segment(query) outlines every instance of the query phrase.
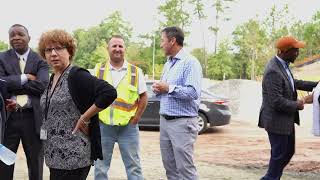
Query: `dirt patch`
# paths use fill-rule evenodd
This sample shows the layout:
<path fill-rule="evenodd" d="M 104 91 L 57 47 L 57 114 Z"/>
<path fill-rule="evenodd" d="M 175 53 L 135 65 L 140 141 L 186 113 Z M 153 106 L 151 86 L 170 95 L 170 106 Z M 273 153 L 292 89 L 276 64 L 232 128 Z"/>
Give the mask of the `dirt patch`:
<path fill-rule="evenodd" d="M 226 128 L 215 129 L 199 138 L 197 146 L 197 154 L 203 154 L 197 158 L 205 162 L 213 162 L 217 165 L 227 165 L 235 167 L 243 167 L 266 168 L 270 155 L 270 147 L 267 135 L 263 129 L 259 129 L 256 125 L 251 123 L 238 121 L 233 121 L 231 125 Z M 314 137 L 310 134 L 305 135 L 301 138 L 298 136 L 302 133 L 306 133 L 305 128 L 297 128 L 297 138 L 296 153 L 291 162 L 287 167 L 287 170 L 297 172 L 305 172 L 320 173 L 320 152 L 318 151 L 320 148 L 320 140 L 318 137 Z M 202 145 L 206 142 L 211 142 L 210 144 Z"/>
<path fill-rule="evenodd" d="M 255 123 L 251 123 L 246 121 L 237 120 L 233 120 L 231 124 L 227 126 L 214 128 L 209 129 L 206 133 L 198 137 L 195 147 L 195 160 L 199 174 L 199 179 L 203 180 L 231 180 L 235 179 L 248 180 L 255 180 L 260 178 L 265 173 L 269 159 L 270 146 L 265 131 L 257 127 Z M 320 141 L 319 137 L 314 137 L 309 133 L 310 127 L 305 126 L 296 128 L 297 145 L 296 154 L 286 169 L 282 180 L 296 180 L 300 179 L 309 180 L 314 180 L 320 178 Z M 140 131 L 141 141 L 141 153 L 143 172 L 146 180 L 162 179 L 166 179 L 165 172 L 162 165 L 159 147 L 159 132 L 154 129 Z M 116 145 L 114 153 L 109 175 L 112 180 L 126 179 L 125 171 L 118 148 Z M 18 155 L 18 159 L 15 174 L 15 179 L 27 179 L 27 170 L 24 155 L 20 149 Z M 44 180 L 49 179 L 49 173 L 47 168 L 45 168 Z M 88 179 L 93 180 L 93 172 L 92 168 Z"/>

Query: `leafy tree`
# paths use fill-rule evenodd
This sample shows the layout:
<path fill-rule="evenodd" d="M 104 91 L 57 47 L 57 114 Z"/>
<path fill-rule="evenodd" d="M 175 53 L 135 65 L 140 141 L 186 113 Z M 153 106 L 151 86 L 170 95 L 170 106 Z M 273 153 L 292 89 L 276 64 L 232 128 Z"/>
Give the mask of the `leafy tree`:
<path fill-rule="evenodd" d="M 202 35 L 203 48 L 202 52 L 203 66 L 202 66 L 204 74 L 204 77 L 207 77 L 208 72 L 207 71 L 208 64 L 207 59 L 206 52 L 205 35 L 203 23 L 203 20 L 206 19 L 206 15 L 204 13 L 204 4 L 205 4 L 204 0 L 189 0 L 190 3 L 194 5 L 194 10 L 193 14 L 196 15 L 199 21 L 199 23 Z M 200 58 L 200 57 L 201 56 L 197 57 Z"/>
<path fill-rule="evenodd" d="M 305 24 L 299 23 L 293 24 L 292 29 L 293 33 L 297 38 L 305 41 L 307 46 L 303 49 L 301 49 L 300 57 L 306 57 L 315 55 L 320 54 L 320 10 L 313 15 L 311 22 L 306 22 Z"/>
<path fill-rule="evenodd" d="M 104 45 L 112 36 L 117 34 L 123 36 L 124 39 L 127 45 L 132 33 L 132 28 L 129 23 L 123 20 L 120 12 L 116 11 L 102 21 L 99 25 L 91 27 L 87 30 L 83 29 L 78 29 L 73 32 L 74 36 L 77 41 L 78 50 L 76 53 L 74 60 L 75 64 L 77 64 L 85 68 L 93 68 L 97 62 L 105 61 L 106 59 L 101 58 L 105 58 L 105 54 L 102 53 Z"/>
<path fill-rule="evenodd" d="M 9 45 L 3 41 L 0 41 L 0 51 L 5 51 L 9 49 Z"/>
<path fill-rule="evenodd" d="M 205 66 L 205 61 L 204 57 L 208 57 L 208 54 L 203 55 L 205 54 L 203 53 L 206 53 L 203 48 L 196 48 L 192 50 L 191 53 L 192 55 L 198 59 L 202 67 L 202 69 L 205 69 L 206 65 Z"/>
<path fill-rule="evenodd" d="M 217 53 L 215 53 L 210 56 L 209 57 L 209 66 L 208 73 L 209 77 L 214 79 L 223 80 L 227 78 L 229 78 L 233 76 L 232 67 L 232 62 L 233 56 L 231 52 L 229 51 L 231 50 L 230 45 L 227 41 L 223 41 L 225 42 L 220 43 Z"/>
<path fill-rule="evenodd" d="M 273 5 L 270 11 L 269 15 L 264 21 L 264 28 L 268 34 L 270 38 L 270 43 L 272 43 L 282 36 L 290 34 L 289 33 L 289 29 L 290 23 L 292 23 L 293 18 L 289 15 L 289 11 L 287 3 L 283 8 L 279 9 L 277 9 L 276 5 Z"/>
<path fill-rule="evenodd" d="M 266 31 L 262 27 L 258 21 L 252 19 L 247 22 L 237 27 L 233 34 L 233 43 L 238 51 L 235 56 L 237 61 L 236 67 L 234 65 L 234 72 L 237 72 L 240 78 L 248 78 L 249 73 L 252 80 L 255 79 L 256 73 L 256 65 L 265 64 L 257 61 L 264 61 L 265 56 L 268 49 L 266 46 L 268 39 L 266 35 Z M 257 69 L 260 71 L 261 67 Z M 250 67 L 250 73 L 248 71 Z M 257 73 L 260 74 L 261 72 Z"/>
<path fill-rule="evenodd" d="M 209 27 L 209 30 L 213 31 L 215 36 L 215 40 L 214 41 L 215 45 L 214 49 L 214 53 L 216 53 L 217 49 L 218 35 L 218 31 L 219 33 L 220 27 L 219 22 L 221 19 L 221 17 L 225 16 L 226 11 L 230 8 L 229 4 L 232 2 L 234 2 L 234 0 L 213 0 L 213 2 L 212 6 L 214 7 L 215 13 L 215 23 L 214 25 Z M 226 17 L 225 17 L 221 20 L 226 21 L 228 21 L 231 19 Z"/>
<path fill-rule="evenodd" d="M 144 72 L 152 77 L 153 71 L 153 50 L 155 53 L 155 58 L 154 56 L 155 62 L 155 67 L 154 65 L 155 73 L 155 78 L 160 77 L 160 75 L 157 75 L 157 65 L 160 65 L 165 63 L 166 62 L 166 58 L 161 48 L 160 47 L 160 41 L 161 43 L 160 36 L 160 30 L 157 30 L 152 33 L 141 35 L 140 36 L 141 41 L 142 42 L 134 44 L 138 46 L 137 48 L 136 48 L 139 53 L 133 53 L 137 55 L 136 59 L 139 59 L 139 61 L 143 61 L 146 64 L 147 68 Z"/>
<path fill-rule="evenodd" d="M 160 26 L 162 27 L 171 26 L 177 26 L 181 28 L 184 32 L 186 34 L 188 34 L 187 28 L 190 26 L 191 22 L 190 14 L 189 13 L 186 9 L 185 6 L 187 5 L 187 1 L 185 0 L 168 0 L 162 5 L 161 5 L 158 7 L 159 13 L 163 15 L 165 19 L 164 21 L 160 22 Z"/>

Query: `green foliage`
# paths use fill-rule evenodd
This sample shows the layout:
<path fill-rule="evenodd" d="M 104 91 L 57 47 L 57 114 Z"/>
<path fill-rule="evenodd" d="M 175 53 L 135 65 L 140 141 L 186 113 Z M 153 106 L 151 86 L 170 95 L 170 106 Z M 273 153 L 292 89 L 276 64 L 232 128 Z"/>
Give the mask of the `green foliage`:
<path fill-rule="evenodd" d="M 191 20 L 189 12 L 186 10 L 185 6 L 187 5 L 187 1 L 185 0 L 168 0 L 162 5 L 161 5 L 158 7 L 159 13 L 163 15 L 165 19 L 164 22 L 160 22 L 160 27 L 173 26 L 177 26 L 181 28 L 183 30 L 185 34 L 188 34 L 188 31 L 186 29 L 190 26 L 191 22 Z"/>
<path fill-rule="evenodd" d="M 153 79 L 160 79 L 163 69 L 164 64 L 155 64 L 155 78 Z"/>
<path fill-rule="evenodd" d="M 204 0 L 189 0 L 189 3 L 193 5 L 194 7 L 193 14 L 197 16 L 199 20 L 204 19 L 207 17 L 204 13 L 204 4 L 205 4 Z"/>
<path fill-rule="evenodd" d="M 292 24 L 292 18 L 289 14 L 289 11 L 287 3 L 285 6 L 280 9 L 278 9 L 276 5 L 273 5 L 270 11 L 269 15 L 264 21 L 264 28 L 270 37 L 270 42 L 273 42 L 282 36 L 287 35 L 288 35 L 289 31 L 289 26 L 291 22 Z"/>
<path fill-rule="evenodd" d="M 232 69 L 232 63 L 233 57 L 229 50 L 231 50 L 230 45 L 227 41 L 220 43 L 217 53 L 210 56 L 209 55 L 208 62 L 209 67 L 208 70 L 208 74 L 209 78 L 214 79 L 222 80 L 227 78 L 227 79 L 232 77 L 233 74 Z"/>
<path fill-rule="evenodd" d="M 5 51 L 9 49 L 9 45 L 3 41 L 0 41 L 0 52 Z"/>
<path fill-rule="evenodd" d="M 210 54 L 206 51 L 205 41 L 203 41 L 203 48 L 199 48 L 192 50 L 192 54 L 199 60 L 202 66 L 205 76 L 210 78 L 222 80 L 230 78 L 255 79 L 263 74 L 265 65 L 275 53 L 274 44 L 279 37 L 290 34 L 300 40 L 304 40 L 308 44 L 306 48 L 300 50 L 300 54 L 299 58 L 308 57 L 315 55 L 320 54 L 320 11 L 315 14 L 310 22 L 295 21 L 289 14 L 287 4 L 281 8 L 274 5 L 264 20 L 251 19 L 236 27 L 232 34 L 232 40 L 228 41 L 222 40 L 220 44 L 217 44 L 218 34 L 221 27 L 219 22 L 229 20 L 228 13 L 229 5 L 236 0 L 211 0 L 211 5 L 215 12 L 215 21 L 210 28 L 215 35 L 215 47 L 217 47 L 214 53 Z M 160 38 L 162 28 L 169 26 L 178 26 L 182 28 L 187 36 L 193 15 L 198 20 L 203 34 L 203 40 L 205 40 L 204 29 L 202 21 L 207 15 L 204 10 L 209 1 L 199 0 L 168 0 L 158 7 L 159 14 L 163 16 L 159 26 L 151 33 L 139 35 L 139 41 L 129 42 L 132 34 L 132 28 L 128 22 L 124 21 L 120 13 L 116 11 L 106 18 L 99 24 L 88 29 L 77 29 L 72 33 L 77 41 L 77 50 L 74 60 L 75 63 L 85 68 L 93 68 L 96 63 L 105 61 L 108 57 L 106 43 L 112 35 L 119 34 L 123 36 L 126 42 L 126 59 L 130 62 L 139 66 L 151 79 L 154 71 L 155 79 L 159 79 L 166 59 L 163 51 L 160 47 Z M 0 50 L 4 50 L 8 49 L 8 45 L 0 40 Z"/>
<path fill-rule="evenodd" d="M 154 56 L 155 61 L 155 65 L 158 64 L 163 64 L 166 62 L 166 58 L 161 48 L 160 47 L 160 41 L 161 43 L 160 36 L 160 30 L 158 30 L 151 34 L 140 35 L 142 42 L 138 43 L 135 44 L 136 48 L 136 53 L 128 52 L 128 56 L 132 57 L 128 59 L 135 59 L 139 61 L 143 61 L 143 62 L 147 68 L 148 69 L 144 69 L 144 72 L 150 76 L 148 77 L 152 77 L 153 71 L 153 49 L 155 53 L 155 58 Z M 135 58 L 133 54 L 137 55 L 135 56 Z"/>
<path fill-rule="evenodd" d="M 82 67 L 87 68 L 93 68 L 97 62 L 105 61 L 107 56 L 102 50 L 106 51 L 105 46 L 106 42 L 114 35 L 121 35 L 125 40 L 128 45 L 128 43 L 132 33 L 132 28 L 129 23 L 123 20 L 120 12 L 116 11 L 106 18 L 98 25 L 94 26 L 87 30 L 83 29 L 78 29 L 74 31 L 74 37 L 77 41 L 77 45 L 78 49 L 74 58 L 74 63 Z"/>
<path fill-rule="evenodd" d="M 227 17 L 226 14 L 227 9 L 229 9 L 229 3 L 234 2 L 234 0 L 213 0 L 212 3 L 213 1 L 212 7 L 214 7 L 215 17 L 215 24 L 209 27 L 209 31 L 210 30 L 214 33 L 215 37 L 214 44 L 215 44 L 214 51 L 216 54 L 218 43 L 218 35 L 220 28 L 220 23 L 221 17 L 223 21 L 228 21 L 231 19 Z"/>
<path fill-rule="evenodd" d="M 192 55 L 198 59 L 202 67 L 202 69 L 205 69 L 206 64 L 205 63 L 205 59 L 203 58 L 208 57 L 208 55 L 204 50 L 203 48 L 196 48 L 192 50 L 191 53 Z"/>
<path fill-rule="evenodd" d="M 296 23 L 294 27 L 292 29 L 296 35 L 299 35 L 300 33 L 299 39 L 304 40 L 306 43 L 307 47 L 303 49 L 301 49 L 300 57 L 306 57 L 314 55 L 320 54 L 320 49 L 319 51 L 320 45 L 320 11 L 318 11 L 313 17 L 311 21 L 304 24 L 303 25 L 300 21 L 300 24 Z"/>
<path fill-rule="evenodd" d="M 247 22 L 237 27 L 233 34 L 233 43 L 236 47 L 237 51 L 236 55 L 237 65 L 233 67 L 233 71 L 237 74 L 239 78 L 247 79 L 250 73 L 251 79 L 254 79 L 256 75 L 256 70 L 257 72 L 256 66 L 260 64 L 265 64 L 260 62 L 264 58 L 267 51 L 267 47 L 266 47 L 268 40 L 265 29 L 263 29 L 258 21 L 252 19 Z M 260 74 L 260 71 L 257 73 Z"/>

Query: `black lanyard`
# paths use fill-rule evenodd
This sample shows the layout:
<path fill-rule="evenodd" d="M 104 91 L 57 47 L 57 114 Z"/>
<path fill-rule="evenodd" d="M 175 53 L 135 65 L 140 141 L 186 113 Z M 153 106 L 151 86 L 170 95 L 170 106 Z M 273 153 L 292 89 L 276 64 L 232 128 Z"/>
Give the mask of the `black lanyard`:
<path fill-rule="evenodd" d="M 60 81 L 64 74 L 67 69 L 69 68 L 70 64 L 63 70 L 63 71 L 59 78 L 58 79 L 55 85 L 53 90 L 50 95 L 50 97 L 49 95 L 49 91 L 51 90 L 53 83 L 54 74 L 51 75 L 50 80 L 48 85 L 46 94 L 45 107 L 45 117 L 44 121 L 47 121 L 47 118 L 50 104 L 51 100 L 52 97 L 56 89 L 56 88 L 60 82 Z M 49 96 L 49 100 L 48 97 Z"/>

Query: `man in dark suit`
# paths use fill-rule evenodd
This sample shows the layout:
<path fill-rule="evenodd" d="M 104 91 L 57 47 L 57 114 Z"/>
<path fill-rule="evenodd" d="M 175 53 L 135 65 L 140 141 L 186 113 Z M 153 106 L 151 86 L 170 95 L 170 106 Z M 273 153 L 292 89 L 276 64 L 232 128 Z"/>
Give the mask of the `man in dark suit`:
<path fill-rule="evenodd" d="M 9 28 L 9 39 L 12 49 L 9 50 L 0 54 L 0 78 L 5 80 L 7 83 L 7 89 L 11 99 L 15 99 L 17 102 L 17 106 L 16 110 L 10 114 L 6 122 L 5 127 L 4 139 L 3 144 L 14 152 L 16 153 L 21 139 L 25 154 L 26 154 L 29 176 L 30 180 L 42 180 L 43 162 L 42 142 L 39 137 L 40 131 L 40 127 L 42 123 L 42 119 L 40 111 L 40 97 L 47 85 L 49 77 L 47 63 L 36 53 L 30 49 L 28 45 L 30 38 L 28 31 L 23 25 L 15 24 Z M 13 178 L 14 165 L 8 166 L 1 162 L 0 163 L 0 180 L 12 180 Z"/>
<path fill-rule="evenodd" d="M 304 101 L 297 99 L 297 90 L 311 91 L 317 84 L 317 82 L 311 82 L 298 80 L 294 79 L 289 67 L 289 63 L 293 63 L 299 54 L 299 48 L 303 48 L 305 44 L 290 36 L 286 36 L 279 39 L 276 44 L 278 51 L 277 55 L 271 59 L 266 66 L 262 83 L 262 93 L 263 99 L 260 111 L 258 126 L 265 129 L 267 131 L 271 147 L 271 156 L 268 170 L 265 176 L 260 179 L 266 180 L 279 180 L 285 167 L 289 162 L 295 151 L 295 130 L 294 123 L 299 124 L 300 120 L 298 111 L 304 109 Z"/>
<path fill-rule="evenodd" d="M 1 84 L 0 85 L 0 144 L 4 143 L 3 142 L 5 127 L 6 118 L 5 105 L 5 100 L 2 95 L 3 94 L 1 90 Z M 0 81 L 1 82 L 1 78 Z"/>
<path fill-rule="evenodd" d="M 7 96 L 7 84 L 5 80 L 1 79 L 0 80 L 0 141 L 1 145 L 3 142 L 5 127 L 5 123 L 7 118 L 6 118 L 7 116 L 5 108 L 6 101 L 5 103 Z M 9 101 L 8 99 L 7 101 Z"/>

